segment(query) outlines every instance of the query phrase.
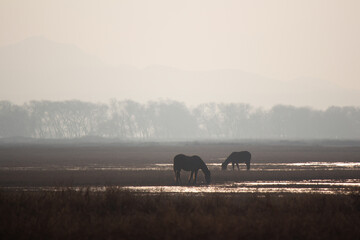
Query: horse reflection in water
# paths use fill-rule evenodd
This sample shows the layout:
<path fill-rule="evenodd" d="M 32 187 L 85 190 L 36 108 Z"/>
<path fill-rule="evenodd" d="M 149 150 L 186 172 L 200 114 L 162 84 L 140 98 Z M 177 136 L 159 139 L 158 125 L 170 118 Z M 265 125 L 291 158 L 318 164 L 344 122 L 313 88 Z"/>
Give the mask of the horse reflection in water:
<path fill-rule="evenodd" d="M 250 164 L 251 156 L 250 152 L 246 151 L 242 151 L 240 152 L 232 152 L 228 157 L 222 164 L 222 170 L 226 170 L 229 163 L 233 163 L 232 164 L 233 171 L 235 163 L 239 171 L 239 163 L 245 163 L 247 167 L 247 170 L 250 170 Z"/>
<path fill-rule="evenodd" d="M 201 169 L 204 173 L 207 184 L 209 184 L 211 179 L 210 174 L 210 172 L 208 168 L 202 159 L 198 156 L 187 156 L 183 154 L 179 154 L 174 157 L 174 169 L 176 180 L 176 184 L 181 184 L 180 171 L 183 170 L 187 171 L 191 171 L 191 175 L 188 182 L 190 184 L 194 176 L 193 184 L 196 184 L 198 170 Z"/>

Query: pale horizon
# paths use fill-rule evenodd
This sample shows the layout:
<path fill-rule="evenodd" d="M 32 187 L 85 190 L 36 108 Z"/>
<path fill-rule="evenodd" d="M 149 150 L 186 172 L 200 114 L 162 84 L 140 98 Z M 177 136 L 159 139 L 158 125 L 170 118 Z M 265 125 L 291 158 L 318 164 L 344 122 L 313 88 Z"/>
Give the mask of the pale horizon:
<path fill-rule="evenodd" d="M 167 99 L 184 102 L 188 105 L 195 105 L 206 102 L 242 102 L 257 106 L 270 107 L 276 104 L 313 107 L 322 109 L 334 105 L 358 105 L 360 88 L 360 15 L 360 1 L 327 1 L 323 0 L 309 1 L 191 1 L 171 2 L 163 0 L 155 1 L 46 1 L 0 1 L 0 49 L 9 53 L 2 56 L 1 95 L 1 99 L 19 103 L 31 100 L 58 100 L 77 99 L 85 101 L 106 102 L 113 98 L 145 102 L 150 100 Z M 24 53 L 10 51 L 8 46 L 17 46 L 21 43 L 38 36 L 59 45 L 51 48 L 56 54 L 64 48 L 68 58 L 75 56 L 88 67 L 96 66 L 92 73 L 71 70 L 74 66 L 67 65 L 67 60 L 55 61 L 57 65 L 48 65 L 18 77 L 18 72 L 35 62 L 41 65 L 49 58 L 57 57 L 45 49 L 43 60 L 33 54 L 29 64 L 23 62 L 21 66 L 16 59 L 10 64 L 8 59 L 14 57 L 24 58 Z M 137 88 L 138 84 L 145 81 L 156 83 L 154 87 L 150 84 Z M 124 66 L 135 69 L 132 73 L 126 72 Z M 67 69 L 63 74 L 58 74 L 59 69 Z M 212 77 L 211 83 L 207 84 L 206 77 Z M 18 89 L 26 85 L 26 93 Z M 175 83 L 170 78 L 182 81 Z M 36 48 L 27 43 L 29 49 Z M 212 76 L 211 72 L 217 72 L 216 76 Z M 242 96 L 236 94 L 237 88 Z M 238 73 L 237 78 L 231 75 Z M 47 72 L 46 77 L 41 71 Z"/>

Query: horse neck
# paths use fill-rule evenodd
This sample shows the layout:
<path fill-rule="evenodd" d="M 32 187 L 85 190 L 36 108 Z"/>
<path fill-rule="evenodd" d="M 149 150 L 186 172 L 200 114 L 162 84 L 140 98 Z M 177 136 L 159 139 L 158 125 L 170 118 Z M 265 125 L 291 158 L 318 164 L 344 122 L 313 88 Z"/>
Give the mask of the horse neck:
<path fill-rule="evenodd" d="M 228 157 L 224 162 L 224 163 L 226 166 L 231 162 L 230 157 Z"/>
<path fill-rule="evenodd" d="M 200 167 L 203 172 L 209 172 L 208 168 L 204 162 L 202 160 L 201 165 L 201 167 Z"/>

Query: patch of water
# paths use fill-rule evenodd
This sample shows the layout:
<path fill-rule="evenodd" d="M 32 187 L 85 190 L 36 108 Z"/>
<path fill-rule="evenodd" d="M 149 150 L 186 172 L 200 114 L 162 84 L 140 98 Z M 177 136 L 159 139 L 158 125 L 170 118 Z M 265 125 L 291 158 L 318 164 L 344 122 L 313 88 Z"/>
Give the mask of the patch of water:
<path fill-rule="evenodd" d="M 166 164 L 160 163 L 155 163 L 157 164 L 152 164 L 140 166 L 128 166 L 118 165 L 92 164 L 84 166 L 62 166 L 52 165 L 37 167 L 0 167 L 0 170 L 5 171 L 30 171 L 34 170 L 41 171 L 55 170 L 74 171 L 85 171 L 89 170 L 98 171 L 151 171 L 173 170 L 173 163 Z M 360 162 L 305 162 L 301 163 L 251 163 L 251 171 L 294 171 L 317 170 L 360 170 Z M 208 163 L 207 165 L 210 170 L 215 169 L 221 169 L 221 163 Z M 241 169 L 245 169 L 245 164 L 240 164 Z M 230 170 L 231 166 L 227 168 Z"/>
<path fill-rule="evenodd" d="M 184 194 L 191 193 L 195 194 L 214 193 L 275 193 L 279 194 L 286 193 L 309 193 L 332 194 L 349 194 L 355 190 L 359 191 L 360 187 L 360 179 L 333 180 L 329 179 L 324 180 L 320 179 L 318 180 L 288 181 L 271 181 L 239 182 L 234 182 L 223 184 L 206 185 L 196 186 L 112 186 L 111 188 L 134 191 L 140 193 L 147 193 L 158 194 L 162 193 L 171 194 Z M 78 191 L 82 191 L 86 189 L 95 192 L 101 192 L 105 191 L 110 187 L 102 186 L 91 186 L 87 187 L 68 187 L 64 188 L 58 187 L 9 187 L 3 188 L 10 190 L 33 191 L 60 191 L 68 189 Z"/>
<path fill-rule="evenodd" d="M 295 171 L 316 170 L 356 170 L 360 169 L 360 163 L 358 162 L 302 162 L 298 163 L 252 163 L 251 166 L 251 171 Z M 245 165 L 243 164 L 242 163 L 241 167 L 245 169 Z M 219 169 L 221 164 L 218 164 Z M 231 165 L 230 168 L 228 165 L 228 169 L 231 169 Z"/>
<path fill-rule="evenodd" d="M 338 193 L 346 194 L 351 192 L 352 190 L 360 188 L 360 179 L 334 180 L 315 180 L 293 181 L 266 181 L 244 182 L 234 182 L 226 184 L 221 184 L 205 186 L 130 186 L 124 188 L 130 190 L 143 192 L 158 193 L 162 192 L 169 193 L 311 193 L 334 194 L 340 194 Z"/>

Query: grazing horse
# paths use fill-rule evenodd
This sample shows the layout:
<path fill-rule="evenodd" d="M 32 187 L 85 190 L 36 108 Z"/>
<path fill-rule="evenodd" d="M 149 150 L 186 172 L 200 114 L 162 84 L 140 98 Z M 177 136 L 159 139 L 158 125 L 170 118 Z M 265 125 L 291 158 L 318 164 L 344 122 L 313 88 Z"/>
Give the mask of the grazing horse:
<path fill-rule="evenodd" d="M 196 184 L 198 170 L 201 169 L 204 173 L 207 184 L 209 184 L 211 179 L 210 174 L 210 172 L 203 160 L 198 156 L 187 156 L 183 154 L 179 154 L 174 157 L 174 169 L 176 180 L 176 184 L 177 184 L 181 183 L 180 172 L 181 170 L 190 171 L 191 171 L 191 175 L 189 179 L 188 183 L 190 183 L 193 177 L 194 173 L 195 173 L 193 184 Z"/>
<path fill-rule="evenodd" d="M 239 171 L 239 163 L 245 163 L 247 167 L 247 170 L 250 170 L 250 164 L 251 156 L 250 152 L 246 151 L 243 151 L 239 152 L 232 152 L 222 164 L 222 170 L 226 170 L 229 163 L 233 163 L 232 164 L 233 171 L 235 163 Z"/>

